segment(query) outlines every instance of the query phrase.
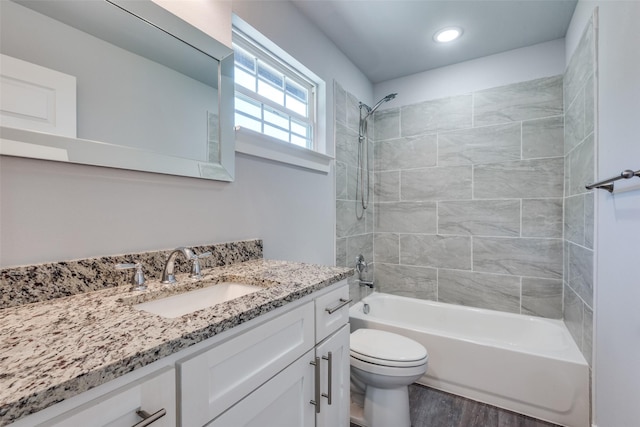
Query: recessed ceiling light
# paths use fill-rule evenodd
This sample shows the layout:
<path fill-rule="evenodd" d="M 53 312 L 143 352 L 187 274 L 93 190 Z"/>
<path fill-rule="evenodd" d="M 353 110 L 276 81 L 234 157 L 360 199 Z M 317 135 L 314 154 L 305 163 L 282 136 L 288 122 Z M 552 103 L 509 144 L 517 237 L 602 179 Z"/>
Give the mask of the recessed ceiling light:
<path fill-rule="evenodd" d="M 453 41 L 461 36 L 463 32 L 462 28 L 458 27 L 448 27 L 441 29 L 435 33 L 433 38 L 437 42 L 441 43 L 445 43 Z"/>

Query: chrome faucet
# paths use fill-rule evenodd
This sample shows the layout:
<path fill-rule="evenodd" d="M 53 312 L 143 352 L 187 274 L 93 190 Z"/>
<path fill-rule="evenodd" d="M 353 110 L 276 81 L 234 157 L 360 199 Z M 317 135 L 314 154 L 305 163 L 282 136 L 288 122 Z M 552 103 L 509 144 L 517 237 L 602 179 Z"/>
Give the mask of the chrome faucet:
<path fill-rule="evenodd" d="M 356 261 L 355 268 L 358 273 L 358 284 L 366 286 L 372 289 L 375 287 L 373 281 L 369 281 L 363 280 L 363 272 L 368 271 L 368 264 L 365 260 L 363 255 L 361 254 L 356 257 Z"/>
<path fill-rule="evenodd" d="M 166 262 L 162 275 L 161 283 L 175 283 L 176 281 L 174 273 L 174 267 L 175 259 L 178 254 L 182 254 L 188 262 L 196 257 L 193 251 L 189 248 L 183 247 L 179 247 L 171 252 Z"/>

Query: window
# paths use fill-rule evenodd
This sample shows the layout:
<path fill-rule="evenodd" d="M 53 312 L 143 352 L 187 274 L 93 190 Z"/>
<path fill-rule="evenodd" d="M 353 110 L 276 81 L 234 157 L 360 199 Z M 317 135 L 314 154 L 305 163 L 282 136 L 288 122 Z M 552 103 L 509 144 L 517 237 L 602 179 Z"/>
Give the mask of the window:
<path fill-rule="evenodd" d="M 313 150 L 318 150 L 315 138 L 316 110 L 316 96 L 317 86 L 314 82 L 246 36 L 235 28 L 233 41 L 235 64 L 234 76 L 235 82 L 235 125 L 298 146 Z"/>

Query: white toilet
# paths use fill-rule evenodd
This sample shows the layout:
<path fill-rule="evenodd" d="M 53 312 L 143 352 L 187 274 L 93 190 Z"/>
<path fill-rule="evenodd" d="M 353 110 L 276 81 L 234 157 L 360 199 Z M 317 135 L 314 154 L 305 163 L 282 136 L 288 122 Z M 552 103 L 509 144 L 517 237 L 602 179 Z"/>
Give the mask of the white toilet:
<path fill-rule="evenodd" d="M 351 387 L 351 422 L 364 427 L 410 427 L 408 385 L 419 379 L 427 371 L 428 355 L 426 349 L 420 344 L 406 337 L 385 331 L 370 329 L 359 329 L 350 334 Z"/>

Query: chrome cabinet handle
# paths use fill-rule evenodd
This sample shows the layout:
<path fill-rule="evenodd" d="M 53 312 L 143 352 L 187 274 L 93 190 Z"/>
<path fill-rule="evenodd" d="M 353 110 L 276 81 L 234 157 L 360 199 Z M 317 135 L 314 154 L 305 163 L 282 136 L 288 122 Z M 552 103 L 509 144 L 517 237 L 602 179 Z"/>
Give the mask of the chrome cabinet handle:
<path fill-rule="evenodd" d="M 315 390 L 314 397 L 315 399 L 310 401 L 311 404 L 316 406 L 316 414 L 320 413 L 320 396 L 321 392 L 320 387 L 320 357 L 315 357 L 314 361 L 309 363 L 314 366 L 314 370 Z"/>
<path fill-rule="evenodd" d="M 140 409 L 141 410 L 136 411 L 137 415 L 144 419 L 136 424 L 132 427 L 144 427 L 149 425 L 166 415 L 166 410 L 163 408 L 158 411 L 152 414 Z"/>
<path fill-rule="evenodd" d="M 348 300 L 341 298 L 339 299 L 340 303 L 335 307 L 331 308 L 327 308 L 324 310 L 330 314 L 332 314 L 346 305 L 347 305 L 353 301 L 352 299 L 348 299 Z"/>
<path fill-rule="evenodd" d="M 323 393 L 322 396 L 328 399 L 328 405 L 332 405 L 332 352 L 328 352 L 328 356 L 322 356 L 322 360 L 323 359 L 328 361 L 328 393 Z"/>

